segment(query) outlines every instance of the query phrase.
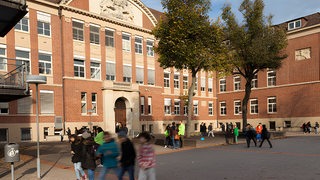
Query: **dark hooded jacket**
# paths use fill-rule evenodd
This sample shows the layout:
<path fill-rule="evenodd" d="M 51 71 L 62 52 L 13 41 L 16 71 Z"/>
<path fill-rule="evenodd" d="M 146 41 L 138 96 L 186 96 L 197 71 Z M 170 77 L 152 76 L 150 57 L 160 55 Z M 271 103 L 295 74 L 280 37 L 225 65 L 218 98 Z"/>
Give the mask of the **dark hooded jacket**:
<path fill-rule="evenodd" d="M 92 169 L 92 170 L 96 168 L 96 158 L 95 153 L 98 146 L 98 143 L 97 145 L 92 137 L 89 137 L 83 141 L 82 152 L 82 160 L 81 162 L 82 168 L 87 169 Z"/>

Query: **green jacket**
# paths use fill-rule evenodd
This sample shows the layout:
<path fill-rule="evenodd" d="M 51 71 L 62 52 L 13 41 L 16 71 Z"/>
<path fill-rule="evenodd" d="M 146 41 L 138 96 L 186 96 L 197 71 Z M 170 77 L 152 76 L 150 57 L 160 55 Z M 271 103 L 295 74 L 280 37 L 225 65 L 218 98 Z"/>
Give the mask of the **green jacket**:
<path fill-rule="evenodd" d="M 182 135 L 183 137 L 185 134 L 185 125 L 184 124 L 180 124 L 178 130 L 178 135 Z"/>
<path fill-rule="evenodd" d="M 235 136 L 239 136 L 239 131 L 238 127 L 235 127 L 234 130 L 234 134 Z"/>
<path fill-rule="evenodd" d="M 102 145 L 104 142 L 104 132 L 103 131 L 99 133 L 98 133 L 94 139 L 94 140 L 97 144 Z"/>

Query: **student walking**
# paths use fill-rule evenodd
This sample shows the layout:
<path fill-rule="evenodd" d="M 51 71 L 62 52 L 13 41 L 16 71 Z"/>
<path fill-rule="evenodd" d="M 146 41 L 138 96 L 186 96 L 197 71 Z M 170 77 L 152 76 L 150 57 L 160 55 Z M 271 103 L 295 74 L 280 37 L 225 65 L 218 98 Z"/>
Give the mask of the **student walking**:
<path fill-rule="evenodd" d="M 139 150 L 138 161 L 140 170 L 139 171 L 138 180 L 156 180 L 155 167 L 156 162 L 155 157 L 155 152 L 151 144 L 150 143 L 151 137 L 149 133 L 147 132 L 143 132 L 139 134 L 139 140 L 141 144 L 141 146 Z"/>
<path fill-rule="evenodd" d="M 235 124 L 233 129 L 234 139 L 234 143 L 237 144 L 238 142 L 239 130 L 237 126 Z"/>
<path fill-rule="evenodd" d="M 264 141 L 267 140 L 270 146 L 271 149 L 272 147 L 272 145 L 269 139 L 270 139 L 270 134 L 267 129 L 265 124 L 264 126 L 263 124 L 262 128 L 262 132 L 261 137 L 262 135 L 262 140 L 259 147 L 261 148 L 263 144 Z"/>
<path fill-rule="evenodd" d="M 183 140 L 185 133 L 185 126 L 181 120 L 180 123 L 178 127 L 178 132 L 180 144 L 180 148 L 184 147 L 183 146 Z"/>
<path fill-rule="evenodd" d="M 256 135 L 257 133 L 256 138 L 258 142 L 261 142 L 262 138 L 261 136 L 262 132 L 262 126 L 260 122 L 256 128 Z"/>
<path fill-rule="evenodd" d="M 99 145 L 95 143 L 93 137 L 91 137 L 91 134 L 87 132 L 84 132 L 82 135 L 83 141 L 82 160 L 82 168 L 88 170 L 88 176 L 89 180 L 94 180 L 96 165 L 95 159 L 96 160 L 95 152 L 98 146 Z"/>
<path fill-rule="evenodd" d="M 103 157 L 103 167 L 99 175 L 99 180 L 105 180 L 105 177 L 108 171 L 112 170 L 115 171 L 116 174 L 119 174 L 118 163 L 117 157 L 119 156 L 119 152 L 118 145 L 117 145 L 109 132 L 104 132 L 104 141 L 105 141 L 102 145 L 98 147 L 98 149 L 96 153 L 98 157 Z"/>
<path fill-rule="evenodd" d="M 87 177 L 83 169 L 82 168 L 81 162 L 82 154 L 82 137 L 74 134 L 70 136 L 71 146 L 72 162 L 74 165 L 75 174 L 77 179 L 78 180 L 86 180 L 87 178 Z"/>
<path fill-rule="evenodd" d="M 212 123 L 210 123 L 210 125 L 208 127 L 208 136 L 209 138 L 211 134 L 212 137 L 216 137 L 214 135 Z"/>
<path fill-rule="evenodd" d="M 245 135 L 248 149 L 250 147 L 250 143 L 252 139 L 255 145 L 256 147 L 257 145 L 257 143 L 255 139 L 256 134 L 254 129 L 253 128 L 250 124 L 247 124 L 245 132 Z"/>
<path fill-rule="evenodd" d="M 134 170 L 136 155 L 135 149 L 132 142 L 130 140 L 127 136 L 126 132 L 122 131 L 121 130 L 118 134 L 118 138 L 120 143 L 121 149 L 120 168 L 120 170 L 118 178 L 120 180 L 122 180 L 125 173 L 127 171 L 129 175 L 129 180 L 134 180 Z"/>

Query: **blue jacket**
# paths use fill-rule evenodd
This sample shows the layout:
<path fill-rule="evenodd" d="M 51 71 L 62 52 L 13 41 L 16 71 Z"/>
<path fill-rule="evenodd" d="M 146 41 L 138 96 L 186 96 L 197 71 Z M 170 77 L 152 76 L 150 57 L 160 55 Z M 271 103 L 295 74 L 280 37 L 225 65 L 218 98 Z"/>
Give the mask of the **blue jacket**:
<path fill-rule="evenodd" d="M 103 166 L 107 168 L 113 168 L 118 166 L 118 162 L 117 158 L 119 155 L 119 151 L 118 146 L 113 140 L 110 142 L 106 142 L 104 143 L 100 146 L 99 147 L 96 153 L 98 154 L 96 155 L 102 155 L 103 157 Z"/>

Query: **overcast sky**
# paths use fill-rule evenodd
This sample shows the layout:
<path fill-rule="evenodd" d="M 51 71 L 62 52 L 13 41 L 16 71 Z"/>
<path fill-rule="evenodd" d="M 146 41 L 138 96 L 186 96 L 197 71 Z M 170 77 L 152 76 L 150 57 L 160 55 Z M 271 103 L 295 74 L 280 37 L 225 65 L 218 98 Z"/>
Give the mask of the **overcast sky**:
<path fill-rule="evenodd" d="M 318 12 L 320 12 L 320 0 L 264 0 L 265 4 L 265 15 L 273 14 L 273 24 L 277 24 L 301 17 Z M 221 8 L 223 7 L 225 3 L 231 3 L 233 12 L 235 12 L 236 16 L 240 18 L 241 14 L 238 11 L 238 9 L 242 1 L 243 0 L 211 0 L 212 7 L 209 15 L 212 19 L 216 19 L 220 16 L 221 12 Z M 163 11 L 161 3 L 160 4 L 161 0 L 141 0 L 146 6 L 150 7 L 159 11 Z"/>

